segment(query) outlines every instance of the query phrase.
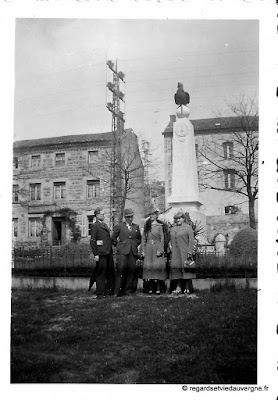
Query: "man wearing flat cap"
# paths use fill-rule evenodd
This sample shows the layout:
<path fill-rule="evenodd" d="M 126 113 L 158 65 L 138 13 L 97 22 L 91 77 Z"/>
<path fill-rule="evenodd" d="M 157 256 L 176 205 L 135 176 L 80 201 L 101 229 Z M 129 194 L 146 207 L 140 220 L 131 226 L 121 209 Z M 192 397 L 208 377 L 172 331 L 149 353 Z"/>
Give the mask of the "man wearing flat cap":
<path fill-rule="evenodd" d="M 141 243 L 141 235 L 139 226 L 133 223 L 134 212 L 130 209 L 124 209 L 124 215 L 125 221 L 115 226 L 111 239 L 113 245 L 117 247 L 116 266 L 115 291 L 116 296 L 129 295 L 135 292 L 137 287 L 136 268 L 136 261 L 138 258 L 138 247 Z"/>

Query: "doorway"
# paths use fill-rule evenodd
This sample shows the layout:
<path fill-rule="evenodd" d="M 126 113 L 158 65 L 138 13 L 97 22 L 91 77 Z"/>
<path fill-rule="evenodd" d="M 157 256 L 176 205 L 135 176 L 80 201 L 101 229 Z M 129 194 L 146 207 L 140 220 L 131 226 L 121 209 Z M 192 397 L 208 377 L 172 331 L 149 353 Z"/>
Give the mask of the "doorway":
<path fill-rule="evenodd" d="M 53 246 L 57 246 L 64 245 L 66 240 L 66 222 L 64 218 L 54 217 L 52 219 L 52 244 Z"/>

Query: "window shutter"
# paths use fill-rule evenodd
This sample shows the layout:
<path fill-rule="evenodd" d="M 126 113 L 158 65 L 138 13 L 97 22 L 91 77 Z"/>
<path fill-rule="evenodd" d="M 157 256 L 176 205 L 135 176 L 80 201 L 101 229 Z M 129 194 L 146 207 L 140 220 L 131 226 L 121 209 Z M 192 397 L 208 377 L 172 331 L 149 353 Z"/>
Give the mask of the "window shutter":
<path fill-rule="evenodd" d="M 232 171 L 231 176 L 231 188 L 233 188 L 234 190 L 235 186 L 235 175 Z"/>
<path fill-rule="evenodd" d="M 233 158 L 234 156 L 233 148 L 233 144 L 231 141 L 230 148 L 230 157 L 228 158 Z"/>
<path fill-rule="evenodd" d="M 82 237 L 86 237 L 87 235 L 87 217 L 86 215 L 82 215 L 82 220 L 81 231 L 81 235 Z"/>
<path fill-rule="evenodd" d="M 37 187 L 37 200 L 41 200 L 41 184 L 38 184 Z"/>
<path fill-rule="evenodd" d="M 223 143 L 224 157 L 226 160 L 227 158 L 227 143 Z"/>
<path fill-rule="evenodd" d="M 224 180 L 225 188 L 227 189 L 229 187 L 228 184 L 228 175 L 227 171 L 224 171 Z"/>

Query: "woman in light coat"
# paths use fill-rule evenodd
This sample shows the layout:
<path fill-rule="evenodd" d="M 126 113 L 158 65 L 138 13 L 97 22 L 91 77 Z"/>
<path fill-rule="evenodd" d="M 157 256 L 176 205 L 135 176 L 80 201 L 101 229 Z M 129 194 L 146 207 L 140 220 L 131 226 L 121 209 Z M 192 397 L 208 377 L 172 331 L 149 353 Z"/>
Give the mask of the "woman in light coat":
<path fill-rule="evenodd" d="M 193 291 L 192 279 L 197 277 L 194 273 L 190 272 L 185 272 L 183 267 L 188 260 L 192 259 L 193 248 L 194 242 L 194 236 L 193 231 L 191 226 L 184 222 L 184 216 L 182 212 L 179 212 L 174 215 L 174 224 L 170 231 L 170 247 L 172 255 L 171 257 L 170 280 L 170 291 L 174 293 L 188 293 Z"/>
<path fill-rule="evenodd" d="M 164 285 L 163 284 L 166 278 L 166 267 L 164 255 L 164 239 L 163 226 L 162 222 L 157 220 L 159 211 L 155 210 L 149 214 L 149 218 L 146 220 L 142 237 L 142 256 L 144 257 L 143 270 L 143 279 L 145 284 L 148 288 L 149 293 L 153 293 L 160 294 L 163 289 Z"/>

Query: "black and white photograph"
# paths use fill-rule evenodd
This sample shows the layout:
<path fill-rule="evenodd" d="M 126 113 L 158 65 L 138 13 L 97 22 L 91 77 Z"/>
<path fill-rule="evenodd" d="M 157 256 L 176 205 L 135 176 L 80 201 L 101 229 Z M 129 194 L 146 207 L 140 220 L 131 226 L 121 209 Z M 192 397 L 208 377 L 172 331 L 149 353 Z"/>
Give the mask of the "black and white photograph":
<path fill-rule="evenodd" d="M 145 2 L 162 13 L 147 13 L 149 5 L 130 1 L 125 14 L 119 4 L 104 4 L 104 12 L 94 13 L 95 2 L 76 5 L 72 13 L 38 6 L 35 11 L 8 14 L 9 49 L 6 53 L 10 63 L 9 76 L 12 82 L 9 86 L 6 112 L 8 148 L 1 150 L 7 159 L 1 168 L 7 182 L 2 200 L 8 200 L 5 216 L 10 231 L 4 233 L 8 292 L 7 298 L 8 358 L 5 363 L 10 394 L 23 385 L 26 398 L 35 387 L 39 396 L 41 384 L 54 384 L 63 399 L 62 384 L 78 384 L 76 390 L 83 388 L 91 397 L 115 387 L 115 393 L 139 387 L 137 394 L 197 398 L 201 392 L 208 396 L 235 396 L 277 398 L 274 384 L 277 373 L 277 347 L 269 345 L 276 335 L 277 317 L 277 262 L 275 258 L 275 176 L 277 144 L 274 140 L 277 117 L 274 113 L 276 86 L 269 79 L 274 70 L 275 36 L 271 52 L 268 43 L 276 29 L 271 4 L 249 5 L 239 1 L 234 9 L 222 8 L 225 2 L 217 2 L 221 11 L 196 9 L 191 18 L 185 11 L 189 6 L 183 3 L 180 12 L 177 2 Z"/>

